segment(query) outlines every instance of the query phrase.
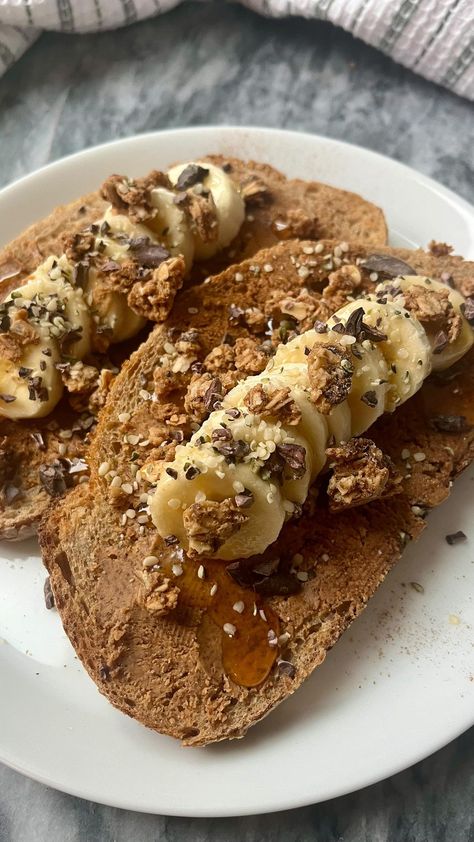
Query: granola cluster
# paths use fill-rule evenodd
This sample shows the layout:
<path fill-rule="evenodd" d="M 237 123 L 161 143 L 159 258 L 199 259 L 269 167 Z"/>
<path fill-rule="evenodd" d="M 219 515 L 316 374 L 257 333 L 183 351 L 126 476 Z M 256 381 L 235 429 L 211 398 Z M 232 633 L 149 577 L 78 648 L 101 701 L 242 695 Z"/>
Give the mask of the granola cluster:
<path fill-rule="evenodd" d="M 183 514 L 184 529 L 189 542 L 189 554 L 192 558 L 208 554 L 212 554 L 247 522 L 249 517 L 235 502 L 234 498 L 227 498 L 221 502 L 208 500 L 200 503 L 194 503 L 186 509 Z"/>
<path fill-rule="evenodd" d="M 347 354 L 347 348 L 336 342 L 329 342 L 325 343 L 315 343 L 308 356 L 308 373 L 310 385 L 310 400 L 322 414 L 328 415 L 334 407 L 343 402 L 347 397 L 351 389 L 353 369 Z"/>
<path fill-rule="evenodd" d="M 404 305 L 425 328 L 428 332 L 435 335 L 435 344 L 434 353 L 440 352 L 450 343 L 454 342 L 461 333 L 462 325 L 462 316 L 456 312 L 449 298 L 449 289 L 434 290 L 418 285 L 413 285 L 408 289 L 403 290 Z"/>
<path fill-rule="evenodd" d="M 327 492 L 331 511 L 338 511 L 344 509 L 366 504 L 376 499 L 393 495 L 400 490 L 401 478 L 389 457 L 380 450 L 372 440 L 364 438 L 353 438 L 348 443 L 335 447 L 328 448 L 326 452 L 332 472 L 329 482 Z"/>
<path fill-rule="evenodd" d="M 158 617 L 165 616 L 177 606 L 179 593 L 179 587 L 159 571 L 153 570 L 143 570 L 140 575 L 142 583 L 142 587 L 139 594 L 139 602 L 148 611 L 152 612 Z"/>
<path fill-rule="evenodd" d="M 124 176 L 115 174 L 110 176 L 103 184 L 100 191 L 103 198 L 110 203 L 117 212 L 126 213 L 133 222 L 141 223 L 153 218 L 156 212 L 151 203 L 151 191 L 158 187 L 171 187 L 169 180 L 163 172 L 154 170 L 145 177 L 132 180 Z"/>
<path fill-rule="evenodd" d="M 301 412 L 291 395 L 290 387 L 274 388 L 265 387 L 261 384 L 256 384 L 247 394 L 244 399 L 244 403 L 251 412 L 264 418 L 268 418 L 276 416 L 283 423 L 291 425 L 295 425 L 299 423 L 301 419 Z"/>
<path fill-rule="evenodd" d="M 322 295 L 322 306 L 321 315 L 327 317 L 345 305 L 350 297 L 354 295 L 361 285 L 362 281 L 361 273 L 357 266 L 350 264 L 342 266 L 330 274 L 328 279 L 328 283 L 323 290 Z"/>
<path fill-rule="evenodd" d="M 17 362 L 21 359 L 24 348 L 30 345 L 39 343 L 40 338 L 38 333 L 27 320 L 27 312 L 24 310 L 20 310 L 12 317 L 8 332 L 0 333 L 0 353 L 4 359 L 10 360 L 13 362 Z"/>
<path fill-rule="evenodd" d="M 182 255 L 165 260 L 158 268 L 154 270 L 150 279 L 133 284 L 127 297 L 128 304 L 133 311 L 151 321 L 158 322 L 164 321 L 171 310 L 177 293 L 183 284 L 186 268 Z"/>
<path fill-rule="evenodd" d="M 184 402 L 184 408 L 194 422 L 200 423 L 216 408 L 219 406 L 225 392 L 221 379 L 208 372 L 201 374 L 195 374 L 192 378 L 185 395 Z"/>

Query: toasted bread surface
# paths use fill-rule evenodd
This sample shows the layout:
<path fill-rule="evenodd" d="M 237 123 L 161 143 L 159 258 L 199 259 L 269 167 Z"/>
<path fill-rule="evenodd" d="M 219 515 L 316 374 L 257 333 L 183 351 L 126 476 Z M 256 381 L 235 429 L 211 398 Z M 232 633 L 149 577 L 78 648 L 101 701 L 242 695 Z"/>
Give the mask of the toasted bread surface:
<path fill-rule="evenodd" d="M 153 601 L 153 577 L 144 575 L 143 559 L 161 552 L 162 546 L 153 527 L 139 525 L 136 517 L 127 516 L 138 495 L 112 499 L 99 471 L 105 461 L 129 481 L 131 459 L 142 463 L 160 451 L 152 443 L 139 446 L 153 437 L 153 430 L 178 422 L 186 430 L 182 398 L 191 373 L 185 372 L 166 401 L 145 399 L 166 352 L 165 346 L 193 327 L 199 334 L 201 361 L 225 339 L 255 339 L 255 328 L 248 323 L 250 309 L 264 312 L 274 290 L 295 296 L 303 293 L 313 301 L 315 315 L 339 308 L 338 292 L 330 293 L 328 265 L 340 251 L 337 241 L 325 241 L 316 252 L 314 243 L 294 242 L 282 243 L 182 294 L 166 324 L 158 327 L 125 365 L 114 385 L 89 452 L 91 481 L 73 490 L 47 517 L 40 532 L 42 551 L 64 627 L 86 669 L 103 694 L 121 710 L 151 728 L 182 740 L 186 745 L 203 745 L 219 740 L 238 737 L 292 693 L 319 664 L 353 619 L 358 616 L 400 555 L 406 542 L 420 534 L 425 524 L 423 513 L 447 498 L 453 477 L 473 459 L 474 379 L 472 352 L 446 378 L 430 378 L 417 395 L 393 414 L 384 416 L 368 433 L 393 460 L 405 476 L 402 493 L 393 498 L 330 515 L 323 484 L 313 489 L 298 521 L 287 523 L 269 556 L 287 561 L 297 554 L 299 569 L 309 574 L 300 591 L 291 595 L 266 597 L 263 608 L 277 618 L 278 632 L 290 635 L 279 651 L 284 663 L 273 667 L 265 681 L 257 687 L 240 686 L 222 667 L 226 639 L 222 628 L 194 597 L 189 587 L 161 612 Z M 426 252 L 378 248 L 376 252 L 406 260 L 417 273 L 449 278 L 463 293 L 472 295 L 473 264 L 448 255 L 437 258 Z M 438 415 L 466 417 L 462 430 L 446 432 L 433 422 Z M 350 263 L 367 257 L 367 246 L 350 244 L 343 257 Z M 404 451 L 424 453 L 424 460 L 414 461 L 407 473 Z M 375 286 L 369 272 L 361 267 L 363 289 Z M 198 565 L 187 560 L 184 566 L 197 577 Z M 216 569 L 208 566 L 207 586 L 211 586 Z M 177 576 L 172 585 L 174 595 L 181 582 Z M 249 592 L 242 587 L 243 600 Z"/>
<path fill-rule="evenodd" d="M 263 202 L 252 205 L 239 235 L 229 248 L 212 260 L 201 264 L 195 264 L 190 282 L 195 283 L 230 264 L 251 256 L 260 249 L 277 243 L 280 236 L 316 235 L 360 238 L 365 242 L 386 242 L 386 226 L 383 214 L 378 208 L 356 195 L 315 183 L 289 180 L 270 166 L 210 155 L 209 160 L 221 166 L 227 164 L 231 166 L 230 175 L 240 184 L 249 183 L 257 177 L 269 190 Z M 75 430 L 72 443 L 58 437 L 61 426 L 67 430 L 73 428 L 79 417 L 69 409 L 65 416 L 59 409 L 50 416 L 37 422 L 10 422 L 0 419 L 0 441 L 5 440 L 2 469 L 7 478 L 0 496 L 0 538 L 18 540 L 33 534 L 50 498 L 39 480 L 38 468 L 58 457 L 58 445 L 67 442 L 67 455 L 80 456 L 81 433 Z M 89 194 L 69 204 L 58 207 L 47 217 L 31 226 L 0 252 L 0 301 L 49 255 L 62 253 L 63 238 L 78 231 L 100 218 L 107 205 L 98 192 Z M 42 434 L 45 444 L 44 449 L 39 450 L 31 433 Z M 284 226 L 279 233 L 275 226 L 276 221 Z M 88 446 L 85 440 L 82 451 Z"/>

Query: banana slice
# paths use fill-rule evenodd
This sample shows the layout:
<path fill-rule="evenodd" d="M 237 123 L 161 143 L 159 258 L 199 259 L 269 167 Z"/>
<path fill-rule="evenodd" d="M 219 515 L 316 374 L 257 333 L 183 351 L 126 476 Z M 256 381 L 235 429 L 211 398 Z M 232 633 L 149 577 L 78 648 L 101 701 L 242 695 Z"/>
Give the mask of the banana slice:
<path fill-rule="evenodd" d="M 307 371 L 307 353 L 313 346 L 315 342 L 327 340 L 327 334 L 320 334 L 312 329 L 296 337 L 286 344 L 278 346 L 270 373 L 279 372 L 283 376 L 287 368 L 291 369 L 292 365 L 303 365 L 306 372 L 305 376 L 309 386 Z M 348 401 L 335 406 L 328 416 L 320 416 L 326 426 L 329 439 L 333 437 L 336 444 L 349 440 L 353 434 L 352 429 L 351 406 Z M 313 406 L 313 422 L 319 425 L 319 421 L 315 422 L 316 414 Z M 339 340 L 340 336 L 335 336 L 335 340 Z"/>
<path fill-rule="evenodd" d="M 327 440 L 329 435 L 326 420 L 323 416 L 316 412 L 310 401 L 308 394 L 309 384 L 306 365 L 294 365 L 290 364 L 279 371 L 272 370 L 247 379 L 240 383 L 229 392 L 224 399 L 223 407 L 243 407 L 246 394 L 256 385 L 269 383 L 272 389 L 289 387 L 291 391 L 291 396 L 301 412 L 301 421 L 295 425 L 279 425 L 290 438 L 297 434 L 301 438 L 307 451 L 307 460 L 311 457 L 311 467 L 310 482 L 320 472 L 326 461 L 325 453 Z"/>
<path fill-rule="evenodd" d="M 128 240 L 140 237 L 147 237 L 154 243 L 158 242 L 153 231 L 150 231 L 148 225 L 132 222 L 127 215 L 114 212 L 112 206 L 109 206 L 105 212 L 103 217 L 97 223 L 100 232 L 97 236 L 97 242 L 105 255 L 111 259 L 120 263 L 130 258 L 131 255 Z M 122 238 L 115 235 L 124 235 Z"/>
<path fill-rule="evenodd" d="M 97 314 L 100 323 L 108 328 L 111 332 L 110 338 L 112 343 L 121 342 L 133 337 L 145 326 L 146 320 L 131 310 L 127 303 L 126 297 L 121 293 L 105 289 L 98 282 L 98 274 L 95 268 L 91 266 L 85 288 L 87 305 Z M 130 258 L 130 251 L 127 241 L 113 236 L 121 234 L 128 238 L 147 237 L 151 238 L 153 242 L 157 242 L 152 232 L 144 225 L 131 222 L 127 215 L 114 213 L 111 207 L 106 210 L 103 217 L 98 223 L 100 233 L 95 240 L 105 254 L 111 260 L 121 263 Z M 108 227 L 104 231 L 104 222 Z"/>
<path fill-rule="evenodd" d="M 163 243 L 170 253 L 175 256 L 181 254 L 184 258 L 188 272 L 192 265 L 195 250 L 194 239 L 186 214 L 176 203 L 176 194 L 169 190 L 160 187 L 153 190 L 151 194 L 151 203 L 159 211 L 153 219 L 148 221 L 147 225 L 159 241 Z"/>
<path fill-rule="evenodd" d="M 388 368 L 388 387 L 385 393 L 385 411 L 393 411 L 400 403 L 409 399 L 420 387 L 423 381 L 431 371 L 431 349 L 425 331 L 419 322 L 403 307 L 391 302 L 383 304 L 367 299 L 359 299 L 349 303 L 336 312 L 341 322 L 346 323 L 350 315 L 361 306 L 364 311 L 364 322 L 369 326 L 386 335 L 388 339 L 372 343 L 368 338 L 362 342 L 363 349 L 372 350 L 375 344 L 384 357 Z"/>
<path fill-rule="evenodd" d="M 64 332 L 64 326 L 79 333 L 79 339 L 68 344 L 67 352 L 69 356 L 81 359 L 90 351 L 92 323 L 90 311 L 81 288 L 72 286 L 69 281 L 72 276 L 72 266 L 64 255 L 59 259 L 51 255 L 25 283 L 7 296 L 6 302 L 14 297 L 17 303 L 21 301 L 28 310 L 30 322 L 49 322 L 49 327 L 45 334 L 54 340 L 57 336 L 58 340 Z M 45 308 L 48 313 L 37 317 L 31 311 L 35 304 Z"/>
<path fill-rule="evenodd" d="M 191 444 L 196 444 L 204 437 L 210 441 L 214 430 L 228 429 L 234 442 L 243 442 L 250 448 L 249 452 L 237 466 L 237 470 L 243 464 L 248 465 L 265 478 L 267 461 L 277 449 L 279 445 L 297 445 L 305 449 L 305 467 L 303 476 L 293 479 L 288 476 L 288 471 L 284 471 L 281 477 L 281 491 L 284 497 L 294 503 L 302 503 L 306 498 L 309 484 L 314 473 L 314 463 L 312 450 L 307 441 L 298 428 L 286 427 L 279 422 L 272 423 L 248 412 L 242 403 L 237 418 L 230 418 L 224 409 L 212 413 L 191 440 Z M 235 408 L 235 402 L 228 405 Z M 248 380 L 258 381 L 257 377 Z"/>
<path fill-rule="evenodd" d="M 98 282 L 98 275 L 96 269 L 91 267 L 85 289 L 86 293 L 86 301 L 89 307 L 95 314 L 99 323 L 110 330 L 110 340 L 112 344 L 122 342 L 135 336 L 146 325 L 146 320 L 131 310 L 124 295 L 116 291 L 104 289 Z"/>
<path fill-rule="evenodd" d="M 388 365 L 381 351 L 375 343 L 354 343 L 347 346 L 347 355 L 352 366 L 353 372 L 351 389 L 347 398 L 347 404 L 350 410 L 350 437 L 359 435 L 370 427 L 385 410 L 386 395 L 389 383 Z M 337 323 L 332 317 L 328 322 L 328 327 L 332 328 Z M 341 336 L 335 334 L 335 338 L 341 341 Z M 315 341 L 322 335 L 316 334 Z"/>
<path fill-rule="evenodd" d="M 203 168 L 209 172 L 201 182 L 202 186 L 211 193 L 215 206 L 217 221 L 217 237 L 210 242 L 204 242 L 198 235 L 194 233 L 195 255 L 196 260 L 206 260 L 230 244 L 237 235 L 245 218 L 245 204 L 236 186 L 232 180 L 220 167 L 204 162 L 191 162 Z M 190 162 L 172 167 L 168 172 L 168 176 L 172 184 L 176 184 L 182 172 L 189 166 Z"/>
<path fill-rule="evenodd" d="M 252 505 L 241 510 L 249 516 L 247 522 L 218 549 L 218 557 L 225 560 L 259 554 L 277 538 L 285 520 L 285 511 L 280 491 L 272 484 L 264 480 L 246 464 L 229 465 L 208 446 L 194 447 L 181 447 L 182 453 L 177 452 L 177 458 L 168 468 L 176 472 L 176 478 L 165 473 L 160 480 L 150 505 L 150 509 L 154 523 L 159 525 L 159 531 L 162 536 L 175 535 L 185 551 L 189 551 L 189 540 L 184 528 L 183 511 L 196 502 L 203 502 L 208 499 L 219 503 L 245 491 L 252 493 Z M 199 470 L 198 474 L 189 480 L 189 466 Z"/>
<path fill-rule="evenodd" d="M 439 353 L 432 354 L 432 367 L 433 371 L 443 370 L 451 366 L 464 356 L 473 344 L 474 340 L 474 333 L 467 320 L 463 318 L 461 332 L 454 342 L 450 343 Z M 457 290 L 448 288 L 445 284 L 425 276 L 402 276 L 393 280 L 393 286 L 399 286 L 402 293 L 414 285 L 421 286 L 429 290 L 448 290 L 448 297 L 457 315 L 462 315 L 462 306 L 465 302 L 463 297 Z M 427 330 L 427 335 L 433 350 L 436 332 L 432 334 Z"/>
<path fill-rule="evenodd" d="M 294 363 L 307 363 L 307 355 L 304 349 L 311 349 L 317 339 L 317 333 L 313 328 L 291 339 L 288 343 L 278 345 L 276 352 L 273 358 L 273 367 L 276 371 L 280 366 L 284 366 Z"/>
<path fill-rule="evenodd" d="M 51 411 L 61 398 L 63 390 L 63 386 L 60 374 L 54 365 L 60 361 L 56 343 L 49 342 L 43 337 L 38 344 L 26 346 L 19 365 L 4 358 L 0 358 L 0 415 L 14 420 L 19 419 L 28 419 L 44 417 Z M 20 376 L 20 372 L 29 372 L 24 376 Z"/>

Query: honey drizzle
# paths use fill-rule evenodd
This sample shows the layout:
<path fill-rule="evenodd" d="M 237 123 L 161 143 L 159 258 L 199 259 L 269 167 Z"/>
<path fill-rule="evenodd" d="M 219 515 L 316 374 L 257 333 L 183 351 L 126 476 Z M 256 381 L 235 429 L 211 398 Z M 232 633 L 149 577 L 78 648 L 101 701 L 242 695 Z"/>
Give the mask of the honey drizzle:
<path fill-rule="evenodd" d="M 238 685 L 249 688 L 259 686 L 268 676 L 278 656 L 278 646 L 269 644 L 269 637 L 274 640 L 279 636 L 280 630 L 279 618 L 262 597 L 252 590 L 239 586 L 227 572 L 223 562 L 209 559 L 196 562 L 188 558 L 179 550 L 172 548 L 164 548 L 157 554 L 161 571 L 180 587 L 176 613 L 190 608 L 204 611 L 220 630 L 221 634 L 223 668 L 226 674 Z M 230 624 L 235 627 L 235 634 L 231 635 L 224 631 L 224 624 Z M 182 567 L 182 575 L 176 576 L 171 569 L 176 563 Z M 244 610 L 240 613 L 233 608 L 243 601 Z M 201 564 L 204 569 L 204 579 L 197 576 Z M 211 596 L 211 591 L 216 584 L 217 590 Z"/>
<path fill-rule="evenodd" d="M 424 410 L 429 419 L 441 413 L 445 415 L 464 415 L 468 424 L 474 425 L 474 406 L 472 398 L 473 379 L 472 364 L 474 356 L 469 354 L 471 366 L 464 364 L 456 373 L 454 377 L 447 377 L 445 381 L 435 376 L 430 378 L 424 385 L 421 392 Z"/>

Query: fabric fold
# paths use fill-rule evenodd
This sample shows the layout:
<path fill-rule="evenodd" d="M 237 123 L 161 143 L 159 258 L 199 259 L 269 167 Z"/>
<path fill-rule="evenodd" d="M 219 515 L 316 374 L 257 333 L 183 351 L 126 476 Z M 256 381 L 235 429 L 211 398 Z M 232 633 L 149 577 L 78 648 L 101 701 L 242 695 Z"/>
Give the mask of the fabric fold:
<path fill-rule="evenodd" d="M 398 63 L 470 100 L 474 100 L 474 0 L 235 0 L 253 11 L 269 17 L 300 16 L 309 19 L 325 20 L 344 29 L 392 58 Z M 41 0 L 4 0 L 0 5 L 0 76 L 18 59 L 43 30 L 83 33 L 112 29 L 167 12 L 179 5 L 181 0 Z"/>

